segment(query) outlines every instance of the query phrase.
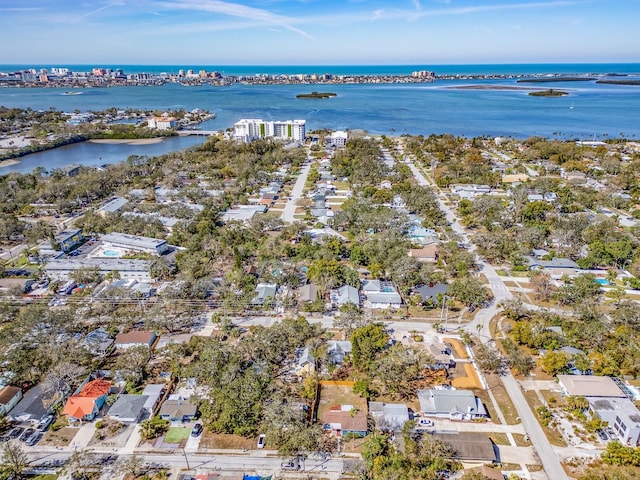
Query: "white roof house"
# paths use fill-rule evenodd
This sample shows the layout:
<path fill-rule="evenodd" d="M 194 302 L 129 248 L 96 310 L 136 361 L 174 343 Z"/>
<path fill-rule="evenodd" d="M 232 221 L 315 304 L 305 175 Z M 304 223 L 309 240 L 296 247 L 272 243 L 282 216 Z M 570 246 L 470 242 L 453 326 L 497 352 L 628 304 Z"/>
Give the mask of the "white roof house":
<path fill-rule="evenodd" d="M 424 415 L 447 418 L 454 420 L 467 420 L 478 418 L 487 417 L 487 411 L 481 400 L 476 397 L 471 390 L 450 390 L 422 389 L 418 391 L 418 397 L 420 404 L 420 408 Z"/>
<path fill-rule="evenodd" d="M 392 282 L 389 282 L 377 280 L 365 280 L 362 287 L 363 292 L 366 298 L 365 306 L 376 309 L 399 308 L 402 304 L 402 299 Z"/>
<path fill-rule="evenodd" d="M 401 429 L 404 424 L 410 419 L 408 406 L 406 404 L 402 404 L 378 402 L 369 402 L 369 412 L 380 428 L 388 428 L 394 430 Z"/>

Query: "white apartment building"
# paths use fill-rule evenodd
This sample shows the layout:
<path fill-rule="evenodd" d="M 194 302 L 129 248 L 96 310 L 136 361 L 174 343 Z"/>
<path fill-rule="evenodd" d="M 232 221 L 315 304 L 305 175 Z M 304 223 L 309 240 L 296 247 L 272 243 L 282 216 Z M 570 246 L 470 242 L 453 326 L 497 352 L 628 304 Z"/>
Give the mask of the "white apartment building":
<path fill-rule="evenodd" d="M 261 119 L 242 119 L 234 124 L 233 131 L 233 138 L 240 141 L 249 142 L 256 139 L 265 138 L 271 138 L 285 140 L 304 141 L 306 137 L 306 133 L 305 128 L 306 124 L 306 120 L 269 121 L 265 121 Z"/>

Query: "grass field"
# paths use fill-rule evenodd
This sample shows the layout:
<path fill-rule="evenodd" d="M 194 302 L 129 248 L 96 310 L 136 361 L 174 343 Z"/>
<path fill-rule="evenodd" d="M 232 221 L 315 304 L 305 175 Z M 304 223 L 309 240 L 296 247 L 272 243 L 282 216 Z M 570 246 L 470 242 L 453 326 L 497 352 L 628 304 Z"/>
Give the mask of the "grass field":
<path fill-rule="evenodd" d="M 166 443 L 176 444 L 182 442 L 180 441 L 185 440 L 189 437 L 191 429 L 183 427 L 170 427 L 165 436 L 164 441 Z"/>

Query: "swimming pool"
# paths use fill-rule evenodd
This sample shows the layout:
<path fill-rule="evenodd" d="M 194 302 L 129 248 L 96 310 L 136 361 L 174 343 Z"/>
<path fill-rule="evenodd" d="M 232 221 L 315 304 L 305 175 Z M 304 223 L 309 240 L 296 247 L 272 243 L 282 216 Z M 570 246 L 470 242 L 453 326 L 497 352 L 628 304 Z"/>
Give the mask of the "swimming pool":
<path fill-rule="evenodd" d="M 600 285 L 605 286 L 610 284 L 610 283 L 607 279 L 601 278 L 596 278 L 595 281 L 597 283 Z"/>
<path fill-rule="evenodd" d="M 108 257 L 111 258 L 116 258 L 121 256 L 121 254 L 119 251 L 110 249 L 108 249 L 102 251 L 102 256 Z"/>

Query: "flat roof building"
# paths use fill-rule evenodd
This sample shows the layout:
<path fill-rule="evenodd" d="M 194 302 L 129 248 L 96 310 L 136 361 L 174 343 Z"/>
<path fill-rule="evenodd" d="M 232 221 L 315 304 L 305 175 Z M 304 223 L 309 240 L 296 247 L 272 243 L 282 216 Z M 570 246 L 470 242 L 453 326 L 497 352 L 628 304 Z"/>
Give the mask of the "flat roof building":
<path fill-rule="evenodd" d="M 249 142 L 257 139 L 268 138 L 272 138 L 281 140 L 304 141 L 306 137 L 306 120 L 268 121 L 260 119 L 241 119 L 233 125 L 233 138 L 240 141 Z"/>
<path fill-rule="evenodd" d="M 128 250 L 148 253 L 152 253 L 160 255 L 166 252 L 170 248 L 166 240 L 159 239 L 148 237 L 113 232 L 101 236 L 102 242 L 113 247 L 119 247 Z"/>
<path fill-rule="evenodd" d="M 63 252 L 67 252 L 71 250 L 77 246 L 82 242 L 83 238 L 83 234 L 82 229 L 67 229 L 55 235 L 55 243 L 60 246 L 60 248 Z"/>
<path fill-rule="evenodd" d="M 114 213 L 118 211 L 128 203 L 127 199 L 120 197 L 113 198 L 95 212 L 103 217 L 110 213 Z"/>
<path fill-rule="evenodd" d="M 626 398 L 625 393 L 616 384 L 612 378 L 605 376 L 577 375 L 557 375 L 559 384 L 562 388 L 564 394 L 570 396 L 601 397 Z"/>
<path fill-rule="evenodd" d="M 111 272 L 117 271 L 122 279 L 133 279 L 143 282 L 152 282 L 149 269 L 151 263 L 145 260 L 140 260 L 100 258 L 85 258 L 83 259 L 73 258 L 49 260 L 45 266 L 45 272 L 50 279 L 55 280 L 67 281 L 74 272 L 82 268 L 97 268 L 101 275 L 105 275 Z"/>

